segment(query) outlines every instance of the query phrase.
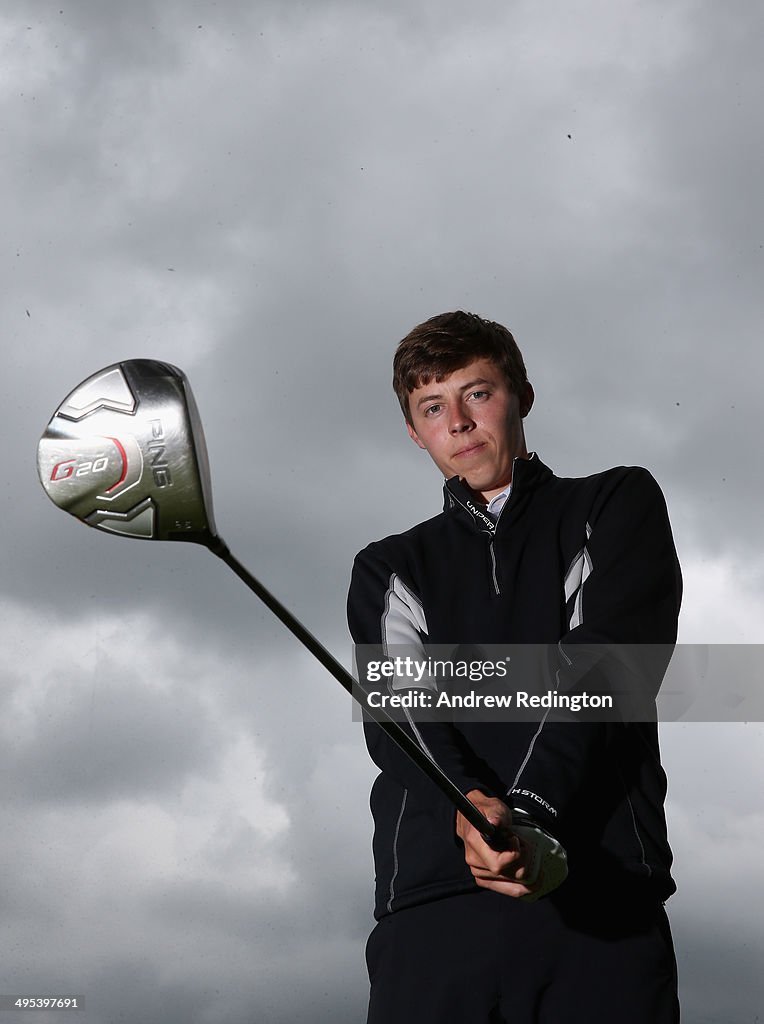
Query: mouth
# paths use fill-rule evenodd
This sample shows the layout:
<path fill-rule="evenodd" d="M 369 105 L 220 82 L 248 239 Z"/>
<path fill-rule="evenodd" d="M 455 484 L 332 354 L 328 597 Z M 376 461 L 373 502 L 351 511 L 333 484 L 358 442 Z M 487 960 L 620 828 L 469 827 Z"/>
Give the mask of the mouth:
<path fill-rule="evenodd" d="M 485 447 L 485 442 L 479 442 L 461 449 L 454 453 L 453 458 L 466 458 L 478 453 Z"/>

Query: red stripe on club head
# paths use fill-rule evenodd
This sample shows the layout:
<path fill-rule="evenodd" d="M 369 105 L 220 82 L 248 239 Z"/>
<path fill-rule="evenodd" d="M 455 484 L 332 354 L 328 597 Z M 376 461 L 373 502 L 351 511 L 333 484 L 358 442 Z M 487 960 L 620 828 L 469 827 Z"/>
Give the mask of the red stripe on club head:
<path fill-rule="evenodd" d="M 107 438 L 114 443 L 118 450 L 122 459 L 122 463 L 123 467 L 122 474 L 117 482 L 107 489 L 107 494 L 115 490 L 125 481 L 128 470 L 128 464 L 127 455 L 124 447 L 120 441 L 114 437 Z"/>

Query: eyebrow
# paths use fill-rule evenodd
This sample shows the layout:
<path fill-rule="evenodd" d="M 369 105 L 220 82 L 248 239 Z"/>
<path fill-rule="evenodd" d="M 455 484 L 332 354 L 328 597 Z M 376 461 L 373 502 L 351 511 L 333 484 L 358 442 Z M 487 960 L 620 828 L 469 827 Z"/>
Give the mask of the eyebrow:
<path fill-rule="evenodd" d="M 468 382 L 461 386 L 459 390 L 463 392 L 475 387 L 477 385 L 487 385 L 492 386 L 496 383 L 491 380 L 481 377 Z M 433 393 L 421 397 L 416 404 L 417 409 L 423 404 L 430 401 L 440 400 L 444 397 L 442 393 Z"/>

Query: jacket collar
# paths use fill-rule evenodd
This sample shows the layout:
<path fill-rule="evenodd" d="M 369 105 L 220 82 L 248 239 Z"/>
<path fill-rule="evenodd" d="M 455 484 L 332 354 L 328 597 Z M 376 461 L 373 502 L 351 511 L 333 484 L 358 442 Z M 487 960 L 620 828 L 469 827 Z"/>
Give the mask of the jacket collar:
<path fill-rule="evenodd" d="M 469 517 L 478 530 L 492 534 L 495 533 L 497 520 L 488 513 L 485 506 L 477 500 L 466 485 L 457 475 L 445 481 L 444 488 L 444 512 Z M 516 457 L 513 464 L 511 493 L 502 511 L 511 505 L 515 505 L 553 475 L 551 470 L 537 457 L 536 453 L 531 453 L 527 459 Z"/>

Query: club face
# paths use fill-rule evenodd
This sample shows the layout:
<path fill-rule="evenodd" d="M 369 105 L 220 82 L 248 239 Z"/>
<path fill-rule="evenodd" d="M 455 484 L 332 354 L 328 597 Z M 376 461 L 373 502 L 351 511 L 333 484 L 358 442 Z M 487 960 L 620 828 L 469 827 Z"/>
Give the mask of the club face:
<path fill-rule="evenodd" d="M 207 454 L 201 423 L 192 393 L 184 374 L 176 367 L 158 361 L 139 359 L 113 364 L 92 375 L 71 392 L 55 412 L 38 445 L 38 471 L 43 488 L 54 503 L 86 524 L 110 533 L 134 538 L 208 543 L 215 535 Z"/>

